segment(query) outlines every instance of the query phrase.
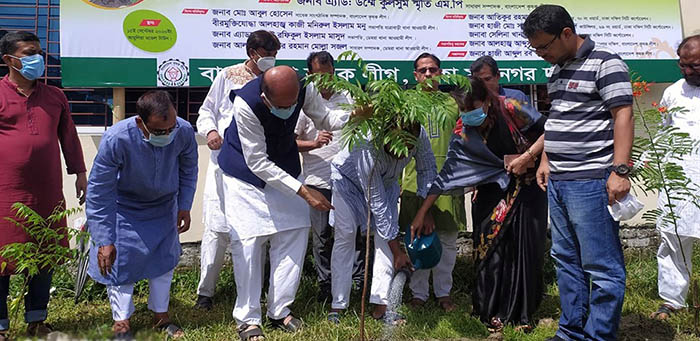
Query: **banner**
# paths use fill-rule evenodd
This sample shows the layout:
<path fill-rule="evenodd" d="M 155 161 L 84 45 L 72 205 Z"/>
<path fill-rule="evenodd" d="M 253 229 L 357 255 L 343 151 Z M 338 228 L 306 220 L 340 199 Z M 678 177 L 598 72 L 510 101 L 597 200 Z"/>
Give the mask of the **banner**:
<path fill-rule="evenodd" d="M 246 60 L 245 44 L 250 32 L 262 29 L 274 32 L 283 45 L 277 56 L 279 63 L 294 66 L 301 74 L 305 73 L 306 57 L 313 51 L 326 50 L 335 56 L 346 50 L 353 50 L 369 63 L 368 72 L 379 78 L 392 78 L 403 84 L 415 83 L 413 75 L 413 60 L 423 52 L 433 53 L 442 59 L 444 72 L 468 75 L 469 64 L 480 56 L 492 55 L 501 66 L 501 81 L 505 84 L 529 84 L 546 82 L 553 68 L 530 50 L 520 27 L 527 16 L 542 1 L 538 0 L 130 0 L 74 0 L 60 2 L 60 12 L 62 76 L 64 87 L 209 86 L 221 68 Z M 631 69 L 648 81 L 669 82 L 679 78 L 675 49 L 682 37 L 679 1 L 591 0 L 585 1 L 559 0 L 573 16 L 578 34 L 590 34 L 596 44 L 611 48 L 627 61 Z M 338 63 L 336 73 L 343 78 L 364 82 L 368 77 L 348 63 Z"/>

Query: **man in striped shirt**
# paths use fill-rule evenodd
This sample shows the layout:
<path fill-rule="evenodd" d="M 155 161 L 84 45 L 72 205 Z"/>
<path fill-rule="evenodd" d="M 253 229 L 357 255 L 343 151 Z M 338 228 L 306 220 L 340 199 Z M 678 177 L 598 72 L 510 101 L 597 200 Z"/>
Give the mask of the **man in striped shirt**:
<path fill-rule="evenodd" d="M 556 67 L 547 86 L 552 105 L 550 115 L 545 126 L 545 146 L 537 176 L 538 185 L 548 191 L 552 237 L 552 256 L 555 260 L 562 312 L 557 333 L 551 340 L 616 340 L 625 290 L 625 265 L 618 233 L 619 225 L 609 214 L 606 206 L 628 194 L 630 187 L 628 163 L 634 134 L 632 107 L 633 97 L 627 66 L 615 52 L 599 46 L 588 36 L 576 34 L 573 19 L 563 7 L 554 5 L 541 5 L 530 13 L 523 26 L 524 33 L 536 54 Z"/>

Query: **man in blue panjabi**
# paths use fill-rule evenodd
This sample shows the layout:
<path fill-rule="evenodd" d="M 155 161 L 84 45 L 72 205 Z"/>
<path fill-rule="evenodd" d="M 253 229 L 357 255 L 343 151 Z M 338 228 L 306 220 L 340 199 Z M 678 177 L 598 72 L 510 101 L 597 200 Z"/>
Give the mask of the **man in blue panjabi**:
<path fill-rule="evenodd" d="M 184 336 L 183 331 L 169 320 L 168 313 L 170 283 L 181 253 L 178 234 L 187 231 L 190 225 L 190 215 L 197 179 L 197 147 L 192 126 L 186 121 L 178 117 L 169 95 L 163 91 L 150 91 L 139 98 L 136 106 L 138 116 L 118 122 L 104 134 L 89 177 L 86 211 L 91 239 L 89 275 L 96 281 L 106 285 L 115 323 L 113 329 L 116 337 L 131 337 L 129 319 L 134 311 L 132 295 L 134 284 L 139 280 L 148 279 L 150 289 L 148 308 L 154 312 L 154 325 L 174 337 Z"/>

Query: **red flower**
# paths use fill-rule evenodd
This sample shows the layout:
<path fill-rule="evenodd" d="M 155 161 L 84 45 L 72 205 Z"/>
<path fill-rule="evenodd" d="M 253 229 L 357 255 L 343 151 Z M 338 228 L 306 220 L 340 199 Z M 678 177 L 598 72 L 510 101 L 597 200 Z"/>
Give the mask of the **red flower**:
<path fill-rule="evenodd" d="M 659 112 L 664 113 L 668 112 L 667 111 L 667 108 L 664 106 L 658 108 Z"/>
<path fill-rule="evenodd" d="M 653 102 L 650 104 L 654 107 L 657 107 L 658 105 L 658 103 L 654 101 L 655 102 Z"/>

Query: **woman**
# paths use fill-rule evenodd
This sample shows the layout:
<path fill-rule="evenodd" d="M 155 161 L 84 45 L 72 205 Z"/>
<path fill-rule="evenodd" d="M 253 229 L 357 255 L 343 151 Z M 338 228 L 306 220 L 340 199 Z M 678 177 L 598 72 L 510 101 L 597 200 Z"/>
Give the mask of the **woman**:
<path fill-rule="evenodd" d="M 473 299 L 473 313 L 494 330 L 500 330 L 505 323 L 511 323 L 524 330 L 529 330 L 532 316 L 541 301 L 544 287 L 542 273 L 547 222 L 547 194 L 538 188 L 535 179 L 536 166 L 543 148 L 543 134 L 545 118 L 532 107 L 522 105 L 514 100 L 501 97 L 487 89 L 481 80 L 473 80 L 471 93 L 452 93 L 460 107 L 460 121 L 456 133 L 451 142 L 446 162 L 439 175 L 433 183 L 428 197 L 413 220 L 411 231 L 412 235 L 432 233 L 433 223 L 425 214 L 440 194 L 476 186 L 473 196 L 472 215 L 474 226 L 473 236 L 477 273 Z"/>

